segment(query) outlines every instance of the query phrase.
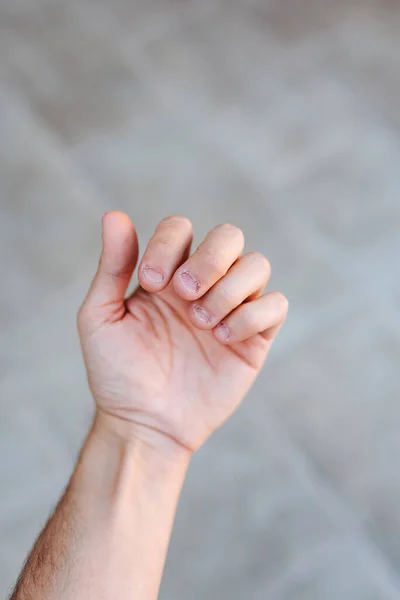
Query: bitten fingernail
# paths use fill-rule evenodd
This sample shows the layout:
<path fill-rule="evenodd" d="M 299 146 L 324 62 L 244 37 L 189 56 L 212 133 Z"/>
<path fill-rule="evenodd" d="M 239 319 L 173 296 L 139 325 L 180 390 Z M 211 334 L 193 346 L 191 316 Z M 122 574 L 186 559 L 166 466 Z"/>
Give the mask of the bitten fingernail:
<path fill-rule="evenodd" d="M 152 268 L 147 266 L 142 269 L 142 271 L 144 275 L 149 282 L 156 283 L 161 283 L 164 279 L 164 275 L 158 271 Z"/>
<path fill-rule="evenodd" d="M 227 341 L 231 336 L 231 334 L 229 328 L 224 323 L 220 323 L 217 327 L 215 331 L 215 333 L 217 337 L 220 341 Z"/>
<path fill-rule="evenodd" d="M 200 284 L 196 280 L 191 274 L 187 272 L 184 272 L 179 275 L 179 278 L 185 288 L 190 291 L 194 293 L 198 292 L 200 288 Z"/>
<path fill-rule="evenodd" d="M 197 304 L 193 305 L 193 311 L 197 318 L 201 321 L 205 323 L 210 323 L 211 321 L 211 317 L 206 309 L 201 306 Z"/>

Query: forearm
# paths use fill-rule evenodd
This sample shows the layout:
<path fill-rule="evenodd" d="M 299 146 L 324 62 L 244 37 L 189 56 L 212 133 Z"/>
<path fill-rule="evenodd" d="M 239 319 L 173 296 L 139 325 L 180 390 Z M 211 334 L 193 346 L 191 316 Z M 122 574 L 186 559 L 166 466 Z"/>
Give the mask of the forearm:
<path fill-rule="evenodd" d="M 11 600 L 33 600 L 86 599 L 155 600 L 157 597 L 178 499 L 190 457 L 188 452 L 171 441 L 166 440 L 162 448 L 135 438 L 130 440 L 122 429 L 117 431 L 107 418 L 97 416 L 87 439 L 69 486 L 56 511 L 38 540 L 28 560 Z"/>

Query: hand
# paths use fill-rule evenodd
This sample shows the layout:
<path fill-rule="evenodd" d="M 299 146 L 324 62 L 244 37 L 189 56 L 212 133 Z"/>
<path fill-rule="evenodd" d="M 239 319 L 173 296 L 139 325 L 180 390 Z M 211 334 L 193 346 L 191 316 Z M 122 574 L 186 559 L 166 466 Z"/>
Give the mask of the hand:
<path fill-rule="evenodd" d="M 231 225 L 220 225 L 212 230 L 191 256 L 192 226 L 186 218 L 176 216 L 167 218 L 159 223 L 139 265 L 138 277 L 140 285 L 130 298 L 124 298 L 138 259 L 138 245 L 136 232 L 128 216 L 113 210 L 103 217 L 103 250 L 97 273 L 78 317 L 79 332 L 90 386 L 100 414 L 123 426 L 125 434 L 148 439 L 155 444 L 167 439 L 194 452 L 232 413 L 239 404 L 259 373 L 272 342 L 285 319 L 288 306 L 286 298 L 276 291 L 260 295 L 270 275 L 270 265 L 263 255 L 256 253 L 242 255 L 244 240 L 241 230 Z"/>

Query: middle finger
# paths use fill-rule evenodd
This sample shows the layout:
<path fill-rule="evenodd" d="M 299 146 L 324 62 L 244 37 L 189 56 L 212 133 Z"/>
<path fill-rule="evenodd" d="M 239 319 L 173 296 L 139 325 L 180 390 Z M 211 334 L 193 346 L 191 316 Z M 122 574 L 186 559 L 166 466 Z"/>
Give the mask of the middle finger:
<path fill-rule="evenodd" d="M 218 281 L 225 275 L 231 266 L 242 253 L 244 246 L 244 237 L 241 229 L 229 224 L 218 226 L 211 230 L 197 249 L 189 258 L 176 272 L 173 278 L 174 289 L 181 298 L 188 300 L 194 300 L 201 297 Z"/>

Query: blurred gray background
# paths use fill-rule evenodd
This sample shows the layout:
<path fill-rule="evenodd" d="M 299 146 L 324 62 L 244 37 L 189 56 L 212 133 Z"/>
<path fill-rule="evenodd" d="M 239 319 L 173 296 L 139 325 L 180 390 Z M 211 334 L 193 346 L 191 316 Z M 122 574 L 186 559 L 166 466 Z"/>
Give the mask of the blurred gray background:
<path fill-rule="evenodd" d="M 0 592 L 6 595 L 28 550 L 66 482 L 91 417 L 92 403 L 85 381 L 75 329 L 75 315 L 95 269 L 100 247 L 100 218 L 107 208 L 120 208 L 130 213 L 144 245 L 160 217 L 179 212 L 192 218 L 198 239 L 217 222 L 230 221 L 244 228 L 249 248 L 266 252 L 273 266 L 270 289 L 281 289 L 291 301 L 290 316 L 257 385 L 236 415 L 195 457 L 182 497 L 160 599 L 383 600 L 400 598 L 400 480 L 397 461 L 400 453 L 400 132 L 400 3 L 390 0 L 0 0 L 0 486 Z"/>

